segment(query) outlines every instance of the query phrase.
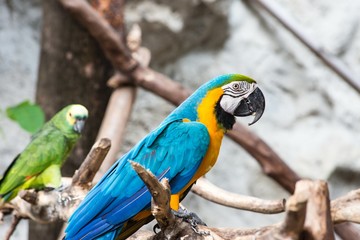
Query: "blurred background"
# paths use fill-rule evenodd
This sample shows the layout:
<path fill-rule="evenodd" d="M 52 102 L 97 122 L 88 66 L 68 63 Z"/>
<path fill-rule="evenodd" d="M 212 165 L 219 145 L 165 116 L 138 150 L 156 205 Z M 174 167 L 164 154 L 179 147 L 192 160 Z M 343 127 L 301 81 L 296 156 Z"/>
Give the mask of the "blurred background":
<path fill-rule="evenodd" d="M 298 40 L 262 9 L 245 1 L 235 0 L 135 1 L 127 2 L 125 12 L 126 24 L 139 23 L 143 33 L 143 46 L 149 48 L 152 54 L 151 67 L 193 90 L 211 78 L 224 73 L 242 73 L 257 80 L 266 98 L 266 110 L 261 120 L 249 128 L 267 142 L 300 177 L 328 180 L 332 199 L 360 186 L 360 95 L 326 66 Z M 28 99 L 35 101 L 41 50 L 41 35 L 43 23 L 42 1 L 38 0 L 9 0 L 0 2 L 0 157 L 0 175 L 30 140 L 31 136 L 5 117 L 4 109 Z M 272 0 L 305 34 L 323 50 L 336 57 L 360 80 L 360 1 L 345 0 L 341 1 L 329 0 Z M 223 142 L 218 162 L 207 176 L 213 183 L 229 191 L 266 199 L 279 199 L 288 197 L 288 193 L 263 173 L 257 162 L 241 148 L 226 137 Z M 211 227 L 255 227 L 275 223 L 281 220 L 281 215 L 265 215 L 231 209 L 208 202 L 190 193 L 183 204 L 196 213 Z M 125 152 L 162 121 L 174 107 L 162 99 L 139 88 L 131 118 L 127 126 L 121 153 Z M 28 240 L 28 222 L 23 220 L 12 239 Z M 90 112 L 90 119 L 102 119 L 92 112 L 92 105 L 86 105 Z M 6 231 L 7 225 L 1 224 L 0 233 Z M 97 129 L 88 127 L 88 131 L 96 133 Z M 249 119 L 241 119 L 246 125 Z M 104 94 L 109 94 L 109 90 L 104 89 Z M 68 79 L 69 83 L 77 79 Z M 48 97 L 47 102 L 54 101 Z M 98 71 L 95 63 L 94 70 Z"/>

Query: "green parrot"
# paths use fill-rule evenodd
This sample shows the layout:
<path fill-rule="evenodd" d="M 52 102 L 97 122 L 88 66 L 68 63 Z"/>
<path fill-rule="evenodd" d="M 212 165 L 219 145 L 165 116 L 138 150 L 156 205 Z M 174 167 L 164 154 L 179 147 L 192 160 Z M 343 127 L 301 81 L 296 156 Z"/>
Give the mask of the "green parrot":
<path fill-rule="evenodd" d="M 84 106 L 77 104 L 73 104 L 64 108 L 59 112 L 36 133 L 33 136 L 31 141 L 23 151 L 14 160 L 5 172 L 3 177 L 0 181 L 0 206 L 5 202 L 9 201 L 16 197 L 19 191 L 25 189 L 31 189 L 58 188 L 61 184 L 61 174 L 60 169 L 65 160 L 79 138 L 85 122 L 88 116 L 88 111 Z"/>

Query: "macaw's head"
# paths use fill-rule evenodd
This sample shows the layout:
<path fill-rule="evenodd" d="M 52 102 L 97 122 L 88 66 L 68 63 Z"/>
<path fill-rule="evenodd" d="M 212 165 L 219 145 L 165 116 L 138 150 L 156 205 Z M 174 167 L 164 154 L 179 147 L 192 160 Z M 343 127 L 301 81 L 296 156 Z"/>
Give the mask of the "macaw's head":
<path fill-rule="evenodd" d="M 261 117 L 264 111 L 265 107 L 265 100 L 264 96 L 262 92 L 258 87 L 255 81 L 245 76 L 241 75 L 234 75 L 232 81 L 222 86 L 223 93 L 221 97 L 218 102 L 217 108 L 222 108 L 217 110 L 220 114 L 222 110 L 223 111 L 236 117 L 242 117 L 247 116 L 254 115 L 254 120 L 248 125 L 251 125 L 258 121 Z"/>
<path fill-rule="evenodd" d="M 83 106 L 78 104 L 74 104 L 67 107 L 68 108 L 66 112 L 66 122 L 71 126 L 73 131 L 79 134 L 81 133 L 84 126 L 85 122 L 88 117 L 88 110 Z"/>
<path fill-rule="evenodd" d="M 215 110 L 211 110 L 215 115 L 217 123 L 224 129 L 227 130 L 232 128 L 235 122 L 235 117 L 244 117 L 253 115 L 254 117 L 253 121 L 248 125 L 252 125 L 260 119 L 265 109 L 265 100 L 263 94 L 254 80 L 246 76 L 238 74 L 231 74 L 218 77 L 210 81 L 198 90 L 204 95 L 198 107 L 198 112 L 199 120 L 207 125 L 210 114 L 205 109 L 213 108 L 215 104 Z M 208 114 L 202 114 L 206 112 Z"/>

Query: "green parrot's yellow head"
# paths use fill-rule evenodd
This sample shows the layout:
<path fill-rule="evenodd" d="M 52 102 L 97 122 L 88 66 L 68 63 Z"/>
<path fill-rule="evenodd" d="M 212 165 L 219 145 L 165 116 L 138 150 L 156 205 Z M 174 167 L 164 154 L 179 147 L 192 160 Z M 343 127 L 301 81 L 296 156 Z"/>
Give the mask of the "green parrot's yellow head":
<path fill-rule="evenodd" d="M 66 110 L 66 114 L 65 112 L 66 117 L 66 121 L 72 128 L 76 133 L 81 133 L 82 130 L 84 126 L 85 122 L 88 117 L 88 110 L 83 106 L 79 104 L 74 104 L 65 108 Z"/>

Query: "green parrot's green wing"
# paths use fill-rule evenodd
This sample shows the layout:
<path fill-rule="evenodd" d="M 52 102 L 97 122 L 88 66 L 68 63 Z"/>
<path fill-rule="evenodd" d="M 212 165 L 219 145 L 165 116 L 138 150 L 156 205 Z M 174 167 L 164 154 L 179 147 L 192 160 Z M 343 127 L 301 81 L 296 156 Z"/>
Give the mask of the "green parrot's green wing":
<path fill-rule="evenodd" d="M 50 187 L 55 188 L 60 186 L 61 182 L 61 177 L 60 168 L 78 139 L 88 116 L 88 111 L 84 106 L 77 104 L 72 104 L 64 108 L 60 111 L 37 132 L 32 138 L 32 140 L 21 154 L 17 157 L 6 171 L 4 176 L 0 181 L 0 206 L 2 201 L 10 201 L 22 189 L 26 189 L 31 188 L 40 189 L 44 187 Z"/>
<path fill-rule="evenodd" d="M 0 181 L 0 195 L 6 195 L 15 190 L 16 192 L 22 189 L 33 187 L 43 187 L 40 185 L 47 185 L 47 181 L 53 183 L 55 181 L 59 181 L 57 174 L 53 166 L 57 166 L 59 170 L 61 166 L 74 144 L 74 141 L 69 141 L 60 130 L 56 128 L 53 125 L 49 124 L 36 134 L 36 135 L 26 148 L 13 162 L 6 171 L 3 178 Z M 37 181 L 37 179 L 48 167 L 52 167 L 48 174 L 54 174 L 56 178 L 45 176 L 41 176 L 41 181 Z"/>

